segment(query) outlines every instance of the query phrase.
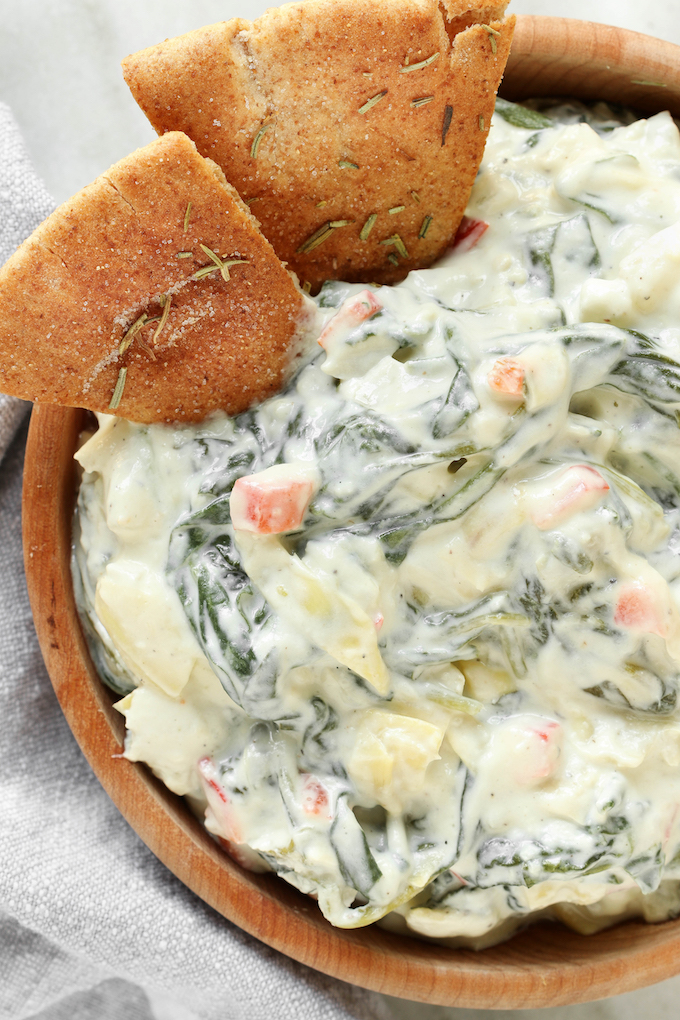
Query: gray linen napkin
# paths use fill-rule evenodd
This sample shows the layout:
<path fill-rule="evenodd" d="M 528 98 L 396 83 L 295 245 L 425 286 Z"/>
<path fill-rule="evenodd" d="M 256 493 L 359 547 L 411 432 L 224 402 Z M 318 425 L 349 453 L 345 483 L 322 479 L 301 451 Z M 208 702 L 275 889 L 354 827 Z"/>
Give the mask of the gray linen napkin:
<path fill-rule="evenodd" d="M 0 104 L 0 266 L 4 263 L 17 247 L 54 208 L 54 203 L 33 170 L 21 138 L 9 110 L 4 104 Z M 3 456 L 19 425 L 31 405 L 0 393 L 0 458 Z"/>
<path fill-rule="evenodd" d="M 104 793 L 75 743 L 51 689 L 34 633 L 22 566 L 20 517 L 21 477 L 26 424 L 15 435 L 30 405 L 0 395 L 0 541 L 0 951 L 0 1018 L 143 1020 L 340 1020 L 352 1017 L 377 1020 L 388 1015 L 380 997 L 323 976 L 271 950 L 228 923 L 185 888 L 145 847 Z M 0 103 L 0 264 L 52 209 L 54 204 L 36 176 L 8 108 Z"/>

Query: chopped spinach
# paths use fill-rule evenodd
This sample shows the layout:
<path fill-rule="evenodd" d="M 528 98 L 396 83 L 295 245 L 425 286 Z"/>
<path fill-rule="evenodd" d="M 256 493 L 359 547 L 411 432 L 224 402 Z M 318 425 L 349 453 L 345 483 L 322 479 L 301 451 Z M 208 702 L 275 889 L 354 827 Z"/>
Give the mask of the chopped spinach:
<path fill-rule="evenodd" d="M 509 123 L 516 127 L 531 130 L 546 128 L 554 126 L 552 121 L 537 111 L 509 101 L 497 96 L 494 110 Z"/>

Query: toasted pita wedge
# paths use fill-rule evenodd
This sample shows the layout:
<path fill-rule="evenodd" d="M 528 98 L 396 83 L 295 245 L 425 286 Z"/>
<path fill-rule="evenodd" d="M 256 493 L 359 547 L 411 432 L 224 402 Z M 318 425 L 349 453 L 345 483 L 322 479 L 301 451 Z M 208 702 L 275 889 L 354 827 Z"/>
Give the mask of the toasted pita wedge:
<path fill-rule="evenodd" d="M 253 23 L 238 19 L 203 28 L 132 55 L 122 63 L 125 79 L 156 131 L 182 130 L 195 140 L 200 152 L 215 159 L 255 214 L 280 258 L 315 287 L 327 278 L 395 283 L 411 269 L 429 265 L 449 244 L 462 217 L 481 158 L 514 27 L 514 18 L 501 21 L 507 0 L 490 4 L 465 0 L 308 0 L 269 10 Z"/>
<path fill-rule="evenodd" d="M 185 135 L 174 132 L 131 154 L 57 210 L 31 236 L 0 271 L 0 391 L 36 401 L 111 411 L 138 422 L 199 420 L 218 408 L 233 414 L 277 391 L 290 367 L 304 323 L 306 299 L 259 230 L 248 209 L 214 163 L 203 158 Z"/>

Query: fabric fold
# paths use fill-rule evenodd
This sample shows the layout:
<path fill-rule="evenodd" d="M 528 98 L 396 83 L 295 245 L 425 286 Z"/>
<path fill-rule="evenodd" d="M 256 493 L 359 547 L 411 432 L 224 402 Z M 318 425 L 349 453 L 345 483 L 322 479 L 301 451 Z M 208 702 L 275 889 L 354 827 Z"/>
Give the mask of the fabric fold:
<path fill-rule="evenodd" d="M 381 997 L 317 973 L 281 955 L 237 929 L 190 892 L 147 849 L 109 800 L 81 753 L 60 710 L 44 666 L 34 630 L 23 570 L 21 539 L 21 486 L 28 403 L 0 395 L 0 596 L 0 861 L 0 1019 L 25 1020 L 97 1017 L 110 1020 L 246 1020 L 375 1020 L 386 1015 Z M 54 206 L 35 172 L 9 108 L 0 103 L 0 262 L 4 261 Z"/>

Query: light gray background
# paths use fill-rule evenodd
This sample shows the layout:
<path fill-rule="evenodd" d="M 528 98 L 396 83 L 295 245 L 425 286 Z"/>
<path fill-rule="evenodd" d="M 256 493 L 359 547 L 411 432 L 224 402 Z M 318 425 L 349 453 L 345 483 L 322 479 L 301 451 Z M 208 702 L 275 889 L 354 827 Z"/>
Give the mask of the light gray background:
<path fill-rule="evenodd" d="M 21 128 L 35 166 L 56 201 L 62 201 L 132 150 L 155 136 L 129 94 L 119 70 L 119 61 L 127 54 L 163 39 L 211 22 L 239 16 L 253 19 L 268 6 L 260 0 L 0 0 L 0 100 L 10 105 Z M 381 998 L 379 1015 L 396 1020 L 509 1020 L 635 1020 L 642 1015 L 667 1020 L 680 1016 L 680 977 L 653 988 L 591 1005 L 512 1013 L 446 1009 Z M 145 993 L 114 976 L 86 1000 L 78 997 L 78 975 L 73 971 L 73 998 L 60 998 L 60 1005 L 38 1013 L 15 1010 L 0 997 L 0 1018 L 32 1017 L 47 1020 L 103 1020 L 124 1015 L 130 1020 L 148 1015 L 146 1003 L 157 1020 L 188 1020 L 189 1014 L 166 993 L 145 985 Z M 653 4 L 637 0 L 514 0 L 510 8 L 516 13 L 563 15 L 601 21 L 659 36 L 680 44 L 680 0 L 658 0 Z M 26 976 L 27 1001 L 38 977 Z M 146 1006 L 137 1012 L 137 996 Z M 116 1001 L 125 1013 L 113 1009 Z M 68 991 L 68 974 L 63 988 Z"/>
<path fill-rule="evenodd" d="M 61 202 L 133 149 L 150 141 L 155 135 L 130 95 L 118 67 L 123 56 L 167 38 L 213 22 L 237 16 L 254 19 L 270 5 L 263 0 L 0 0 L 0 100 L 9 104 L 21 128 L 39 174 L 56 201 Z M 516 13 L 558 15 L 601 21 L 655 35 L 680 43 L 680 0 L 523 0 L 511 0 L 510 9 Z"/>

